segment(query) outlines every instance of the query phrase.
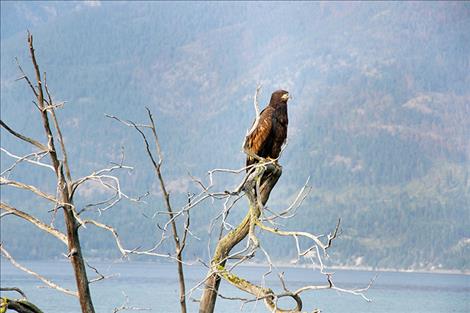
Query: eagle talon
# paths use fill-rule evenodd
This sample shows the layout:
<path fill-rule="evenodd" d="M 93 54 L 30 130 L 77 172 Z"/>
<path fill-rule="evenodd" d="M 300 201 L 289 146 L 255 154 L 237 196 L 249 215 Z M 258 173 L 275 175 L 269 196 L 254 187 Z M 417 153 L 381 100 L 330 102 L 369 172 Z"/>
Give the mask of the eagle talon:
<path fill-rule="evenodd" d="M 268 157 L 264 159 L 264 162 L 279 166 L 278 158 L 274 158 Z"/>

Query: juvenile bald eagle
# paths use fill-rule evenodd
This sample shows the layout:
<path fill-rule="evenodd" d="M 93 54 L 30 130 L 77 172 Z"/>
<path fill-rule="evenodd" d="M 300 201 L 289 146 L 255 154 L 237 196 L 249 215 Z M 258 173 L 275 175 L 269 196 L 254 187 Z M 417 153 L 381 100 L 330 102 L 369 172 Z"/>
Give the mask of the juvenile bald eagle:
<path fill-rule="evenodd" d="M 287 110 L 287 102 L 289 98 L 289 93 L 284 90 L 277 90 L 272 94 L 271 99 L 268 105 L 261 113 L 258 121 L 255 122 L 245 140 L 244 149 L 247 154 L 246 167 L 259 162 L 257 159 L 252 156 L 253 154 L 262 158 L 277 159 L 281 151 L 281 148 L 285 141 L 287 136 L 288 117 Z"/>

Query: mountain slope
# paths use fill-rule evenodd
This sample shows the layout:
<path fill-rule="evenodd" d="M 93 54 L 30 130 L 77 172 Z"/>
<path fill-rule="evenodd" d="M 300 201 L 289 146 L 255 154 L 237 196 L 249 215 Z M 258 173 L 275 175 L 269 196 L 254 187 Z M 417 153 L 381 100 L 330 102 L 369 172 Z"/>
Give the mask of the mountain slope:
<path fill-rule="evenodd" d="M 1 81 L 2 118 L 20 131 L 40 137 L 39 121 L 34 123 L 34 108 L 24 83 L 13 81 L 19 76 L 14 60 L 15 55 L 26 69 L 28 58 L 25 46 L 25 29 L 29 27 L 35 36 L 39 59 L 55 98 L 68 102 L 60 114 L 73 163 L 75 178 L 118 158 L 125 145 L 126 161 L 137 165 L 133 174 L 123 177 L 125 188 L 136 195 L 149 189 L 158 202 L 158 189 L 148 168 L 138 136 L 104 117 L 104 112 L 141 122 L 145 116 L 144 106 L 149 106 L 155 114 L 166 161 L 165 173 L 170 181 L 176 201 L 183 203 L 186 191 L 194 191 L 186 172 L 203 177 L 208 169 L 219 167 L 240 168 L 244 162 L 240 146 L 253 118 L 252 97 L 257 83 L 263 83 L 262 102 L 266 104 L 271 91 L 280 88 L 288 89 L 294 97 L 289 106 L 289 144 L 282 157 L 283 175 L 269 203 L 275 210 L 284 207 L 310 174 L 313 190 L 294 220 L 287 226 L 328 232 L 339 216 L 343 221 L 343 240 L 338 241 L 335 258 L 339 263 L 391 267 L 424 268 L 438 267 L 468 269 L 470 198 L 469 166 L 470 148 L 470 33 L 470 8 L 468 3 L 213 3 L 99 3 L 95 5 L 37 2 L 32 5 L 2 2 Z M 153 222 L 136 220 L 129 223 L 121 216 L 134 210 L 118 207 L 118 212 L 105 217 L 110 223 L 117 224 L 134 244 L 140 240 L 130 235 L 135 227 L 141 227 L 142 234 L 151 237 L 154 231 Z M 195 226 L 202 235 L 209 212 L 195 211 Z M 7 242 L 18 222 L 6 219 L 2 224 L 2 236 Z M 84 241 L 90 249 L 112 250 L 110 240 L 103 238 L 98 242 Z M 19 171 L 17 179 L 42 183 L 44 176 Z M 25 227 L 23 238 L 16 238 L 11 251 L 21 254 L 20 246 L 27 245 L 28 231 Z M 25 148 L 15 143 L 2 129 L 2 145 L 12 150 Z M 286 241 L 270 247 L 274 254 L 285 256 Z M 4 189 L 1 197 L 13 202 L 21 196 Z M 189 256 L 206 250 L 204 243 L 195 242 Z M 24 257 L 52 255 L 46 249 Z M 234 178 L 221 181 L 228 187 L 237 184 Z M 234 220 L 245 212 L 241 207 L 234 215 Z M 7 157 L 2 153 L 2 169 L 7 163 Z M 138 210 L 151 211 L 153 206 Z"/>

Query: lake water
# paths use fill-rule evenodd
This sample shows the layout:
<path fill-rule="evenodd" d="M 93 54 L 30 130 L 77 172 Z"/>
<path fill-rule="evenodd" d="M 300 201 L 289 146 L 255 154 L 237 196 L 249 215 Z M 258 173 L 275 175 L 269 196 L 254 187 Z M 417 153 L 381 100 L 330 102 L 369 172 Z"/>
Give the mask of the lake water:
<path fill-rule="evenodd" d="M 394 312 L 409 313 L 440 313 L 447 312 L 470 313 L 470 275 L 414 273 L 350 271 L 340 270 L 335 272 L 334 281 L 338 287 L 350 288 L 367 286 L 369 280 L 378 274 L 377 278 L 367 295 L 373 302 L 366 302 L 360 297 L 331 290 L 308 292 L 303 293 L 304 310 L 309 311 L 318 308 L 325 313 L 390 313 Z M 127 294 L 130 306 L 150 309 L 142 312 L 179 312 L 176 266 L 172 264 L 166 264 L 131 262 L 98 262 L 91 264 L 107 275 L 116 274 L 113 278 L 92 284 L 91 288 L 96 312 L 113 312 L 114 308 L 123 305 Z M 77 299 L 48 288 L 37 288 L 42 285 L 39 281 L 15 268 L 6 259 L 1 259 L 1 287 L 19 287 L 25 292 L 29 299 L 46 313 L 80 312 Z M 23 262 L 24 265 L 46 276 L 56 283 L 69 288 L 74 288 L 70 265 L 65 262 Z M 312 269 L 298 268 L 280 268 L 285 274 L 289 289 L 293 290 L 307 284 L 320 284 L 325 282 L 322 275 Z M 225 300 L 218 298 L 215 312 L 267 312 L 262 302 L 248 304 L 241 308 L 240 302 Z M 188 289 L 205 277 L 206 269 L 201 266 L 185 267 Z M 247 267 L 238 268 L 239 274 L 251 281 L 259 281 L 266 269 L 261 267 Z M 225 296 L 247 296 L 222 281 L 220 292 Z M 281 288 L 277 275 L 273 274 L 266 281 L 267 285 L 277 291 Z M 188 301 L 189 312 L 197 312 L 199 303 Z M 193 295 L 197 299 L 200 295 L 200 291 L 195 291 Z M 15 293 L 7 293 L 12 297 L 16 297 Z"/>

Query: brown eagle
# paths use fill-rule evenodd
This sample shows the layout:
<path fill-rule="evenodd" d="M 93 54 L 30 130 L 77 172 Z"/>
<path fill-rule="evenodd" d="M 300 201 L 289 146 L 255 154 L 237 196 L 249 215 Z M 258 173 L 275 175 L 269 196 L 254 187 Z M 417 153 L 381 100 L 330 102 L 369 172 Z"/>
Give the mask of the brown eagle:
<path fill-rule="evenodd" d="M 281 151 L 281 148 L 285 141 L 287 136 L 288 117 L 287 110 L 287 102 L 289 98 L 289 93 L 284 90 L 277 90 L 272 94 L 271 99 L 268 105 L 260 114 L 259 119 L 255 121 L 245 140 L 244 149 L 247 154 L 246 167 L 259 162 L 253 155 L 263 158 L 272 159 L 277 159 Z"/>

